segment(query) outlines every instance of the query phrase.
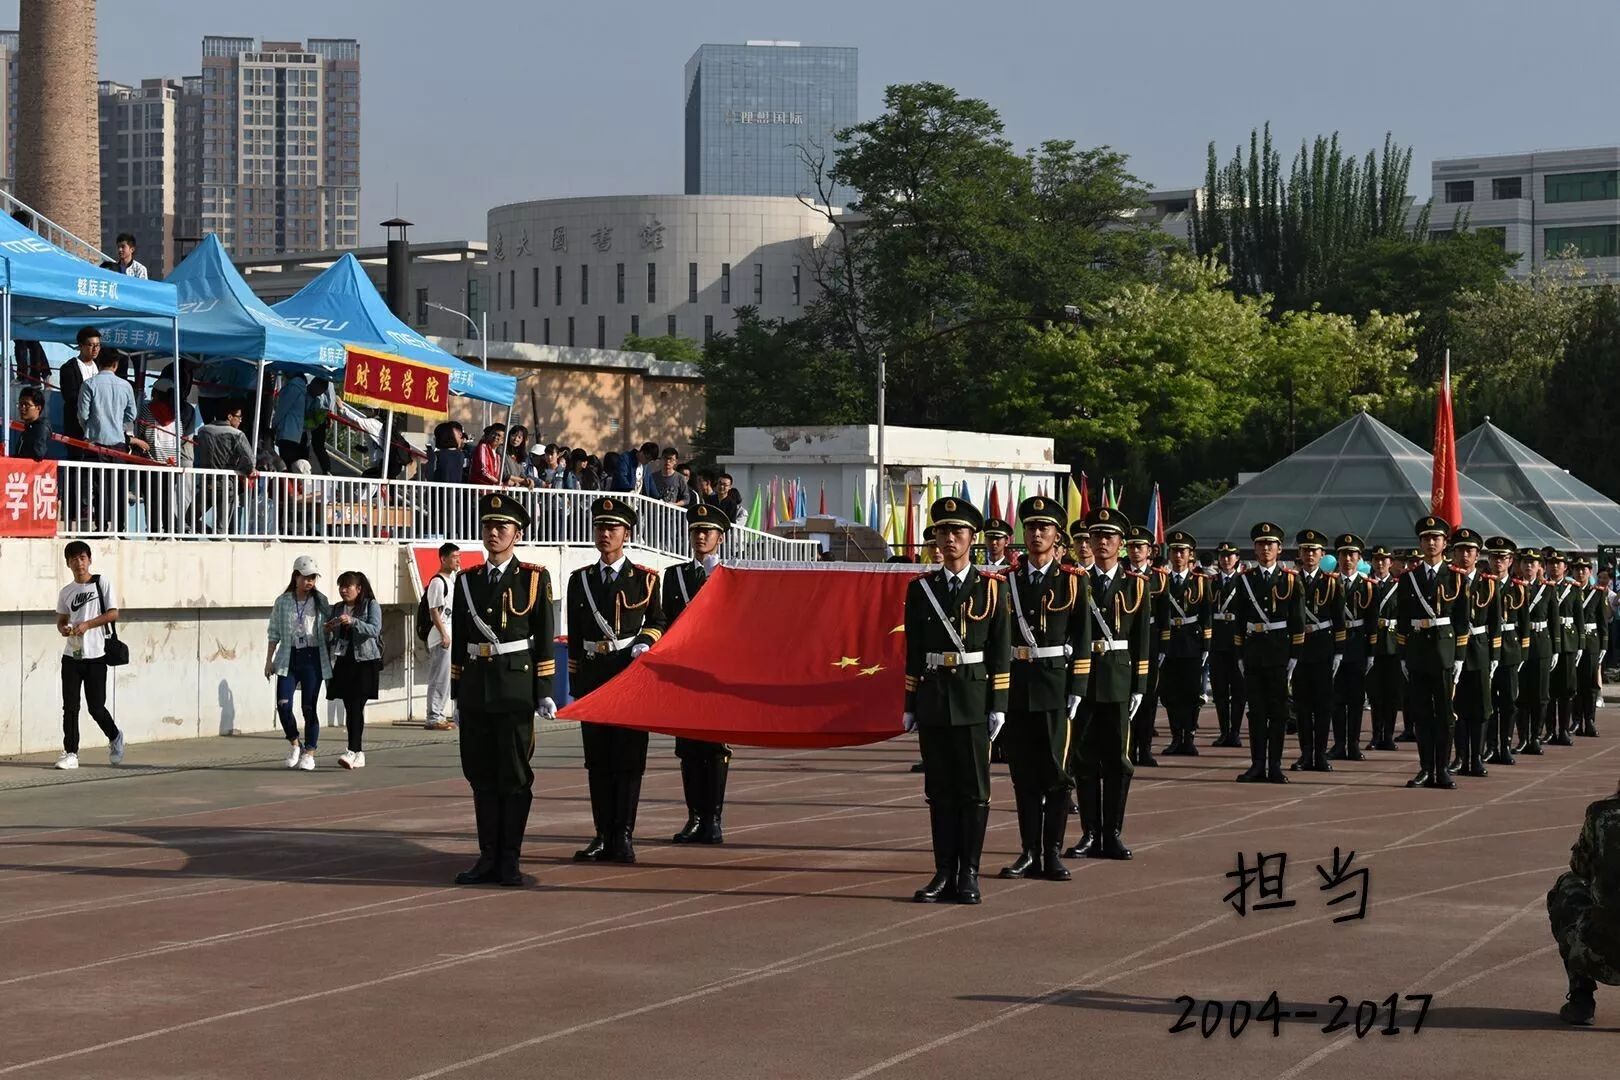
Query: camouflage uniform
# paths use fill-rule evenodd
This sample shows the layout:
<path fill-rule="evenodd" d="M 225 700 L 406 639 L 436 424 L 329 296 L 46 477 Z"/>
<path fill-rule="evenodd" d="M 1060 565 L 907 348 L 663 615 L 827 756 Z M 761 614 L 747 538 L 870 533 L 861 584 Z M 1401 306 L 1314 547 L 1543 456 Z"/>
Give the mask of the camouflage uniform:
<path fill-rule="evenodd" d="M 1620 985 L 1620 794 L 1589 805 L 1580 834 L 1572 848 L 1571 871 L 1562 874 L 1548 894 L 1547 903 L 1552 931 L 1570 976 L 1588 978 L 1609 985 Z"/>

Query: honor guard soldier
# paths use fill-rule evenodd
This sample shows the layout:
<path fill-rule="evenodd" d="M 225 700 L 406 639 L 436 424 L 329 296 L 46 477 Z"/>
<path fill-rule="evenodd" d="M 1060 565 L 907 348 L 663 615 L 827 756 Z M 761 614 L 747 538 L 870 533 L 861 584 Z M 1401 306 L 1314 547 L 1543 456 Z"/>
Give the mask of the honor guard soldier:
<path fill-rule="evenodd" d="M 594 542 L 600 559 L 570 575 L 567 592 L 569 672 L 574 695 L 581 698 L 623 671 L 660 639 L 666 626 L 657 571 L 630 562 L 623 548 L 639 522 L 634 506 L 620 497 L 601 497 L 591 503 Z M 633 835 L 648 745 L 648 733 L 612 725 L 580 722 L 595 833 L 589 844 L 574 855 L 576 861 L 635 862 Z"/>
<path fill-rule="evenodd" d="M 1011 645 L 1007 584 L 1001 574 L 979 572 L 969 561 L 973 540 L 983 524 L 980 512 L 964 499 L 948 497 L 935 500 L 930 509 L 930 529 L 941 555 L 942 565 L 914 581 L 907 590 L 905 616 L 907 660 L 904 729 L 919 733 L 936 871 L 929 883 L 914 894 L 915 901 L 929 903 L 950 900 L 969 905 L 981 902 L 978 873 L 989 807 L 989 745 L 1005 722 L 1010 682 Z"/>
<path fill-rule="evenodd" d="M 1101 808 L 1093 831 L 1065 853 L 1069 857 L 1128 859 L 1132 856 L 1121 837 L 1133 768 L 1131 757 L 1132 716 L 1145 707 L 1149 657 L 1153 647 L 1150 600 L 1146 578 L 1120 565 L 1120 550 L 1130 523 L 1116 508 L 1093 509 L 1086 517 L 1095 564 L 1090 573 L 1090 601 L 1092 669 L 1080 713 L 1081 723 L 1075 737 L 1075 772 L 1082 808 Z"/>
<path fill-rule="evenodd" d="M 1062 506 L 1043 495 L 1019 503 L 1018 515 L 1024 531 L 1025 553 L 1020 566 L 1006 577 L 1012 621 L 1011 678 L 1006 727 L 997 742 L 1005 748 L 1016 799 L 1022 853 L 1000 873 L 1003 878 L 1038 876 L 1051 881 L 1067 881 L 1072 876 L 1061 860 L 1072 783 L 1066 771 L 1073 722 L 1086 690 L 1092 664 L 1089 577 L 1077 568 L 1062 567 L 1054 560 L 1057 538 L 1063 534 Z M 1094 834 L 1100 811 L 1100 791 L 1092 785 L 1082 816 L 1083 829 Z"/>
<path fill-rule="evenodd" d="M 1291 678 L 1301 756 L 1290 768 L 1294 770 L 1331 771 L 1332 767 L 1326 756 L 1333 717 L 1333 689 L 1343 659 L 1342 600 L 1337 577 L 1319 569 L 1327 538 L 1315 529 L 1304 529 L 1296 535 L 1299 568 L 1297 578 L 1304 606 L 1304 641 L 1297 654 L 1298 664 Z"/>
<path fill-rule="evenodd" d="M 1076 566 L 1090 574 L 1095 565 L 1095 558 L 1090 535 L 1085 520 L 1081 519 L 1074 522 L 1070 528 L 1070 535 L 1072 544 L 1071 555 Z"/>
<path fill-rule="evenodd" d="M 519 867 L 521 846 L 532 801 L 534 720 L 537 713 L 547 720 L 555 716 L 552 686 L 555 675 L 553 590 L 548 570 L 516 560 L 515 541 L 531 520 L 524 506 L 508 496 L 491 492 L 478 501 L 487 566 L 460 575 L 452 603 L 452 678 L 460 712 L 459 745 L 463 773 L 472 789 L 479 849 L 476 865 L 454 878 L 457 884 L 498 883 L 512 888 L 524 884 Z"/>
<path fill-rule="evenodd" d="M 1241 734 L 1245 705 L 1243 678 L 1240 666 L 1243 638 L 1239 581 L 1241 566 L 1237 546 L 1223 541 L 1216 549 L 1218 569 L 1209 579 L 1212 634 L 1209 658 L 1210 685 L 1216 712 L 1219 734 L 1212 746 L 1241 748 L 1243 744 Z"/>
<path fill-rule="evenodd" d="M 1360 744 L 1366 688 L 1366 679 L 1372 665 L 1372 657 L 1369 644 L 1376 625 L 1376 592 L 1371 580 L 1360 572 L 1363 543 L 1360 537 L 1346 533 L 1336 538 L 1334 547 L 1338 563 L 1341 627 L 1335 634 L 1340 641 L 1342 659 L 1334 684 L 1333 741 L 1326 758 L 1357 761 L 1365 759 Z"/>
<path fill-rule="evenodd" d="M 1548 745 L 1572 746 L 1572 718 L 1585 630 L 1582 620 L 1583 608 L 1581 591 L 1566 573 L 1567 564 L 1564 554 L 1556 549 L 1547 548 L 1543 552 L 1557 611 L 1558 658 L 1551 672 L 1552 715 L 1542 729 Z"/>
<path fill-rule="evenodd" d="M 1304 594 L 1295 572 L 1277 565 L 1283 536 L 1279 525 L 1265 521 L 1250 529 L 1257 563 L 1239 577 L 1239 613 L 1244 634 L 1240 668 L 1244 675 L 1249 712 L 1251 767 L 1237 778 L 1239 782 L 1288 783 L 1281 766 L 1288 707 L 1288 684 L 1293 675 L 1305 636 Z"/>
<path fill-rule="evenodd" d="M 1527 599 L 1520 613 L 1519 624 L 1524 653 L 1524 666 L 1520 669 L 1516 724 L 1518 740 L 1515 753 L 1542 756 L 1542 731 L 1545 718 L 1551 707 L 1551 672 L 1558 662 L 1559 621 L 1556 595 L 1550 583 L 1545 579 L 1542 553 L 1538 549 L 1526 547 L 1519 550 L 1520 577 L 1524 580 Z"/>
<path fill-rule="evenodd" d="M 1500 654 L 1502 629 L 1500 592 L 1495 578 L 1477 565 L 1482 538 L 1474 530 L 1462 527 L 1452 531 L 1450 546 L 1456 569 L 1462 573 L 1468 598 L 1469 623 L 1467 647 L 1463 653 L 1463 671 L 1454 700 L 1456 745 L 1452 766 L 1465 776 L 1480 777 L 1487 775 L 1484 759 L 1484 729 L 1490 709 L 1492 686 Z"/>
<path fill-rule="evenodd" d="M 1401 707 L 1402 732 L 1396 739 L 1396 743 L 1416 743 L 1418 738 L 1414 725 L 1411 703 L 1411 687 L 1403 676 Z M 1398 564 L 1401 568 L 1398 572 L 1398 577 L 1424 564 L 1419 549 L 1410 548 L 1397 551 Z"/>
<path fill-rule="evenodd" d="M 1157 767 L 1158 763 L 1152 752 L 1152 741 L 1156 734 L 1156 719 L 1159 702 L 1160 656 L 1161 633 L 1167 628 L 1158 622 L 1158 612 L 1168 579 L 1168 571 L 1153 565 L 1154 535 L 1142 526 L 1131 526 L 1127 534 L 1126 547 L 1130 572 L 1141 575 L 1149 587 L 1149 617 L 1152 621 L 1146 689 L 1143 704 L 1132 716 L 1131 749 L 1134 763 L 1139 766 Z"/>
<path fill-rule="evenodd" d="M 1529 598 L 1525 581 L 1515 574 L 1514 559 L 1518 549 L 1512 540 L 1494 535 L 1486 541 L 1485 549 L 1497 579 L 1501 610 L 1501 646 L 1495 673 L 1492 678 L 1491 708 L 1484 737 L 1486 764 L 1514 765 L 1513 736 L 1519 685 L 1519 674 L 1528 646 L 1528 630 L 1523 621 L 1525 607 Z"/>
<path fill-rule="evenodd" d="M 1369 553 L 1372 571 L 1369 581 L 1373 590 L 1373 605 L 1368 633 L 1368 647 L 1370 666 L 1367 671 L 1367 694 L 1372 728 L 1367 750 L 1392 751 L 1398 749 L 1395 737 L 1396 718 L 1402 707 L 1405 690 L 1398 639 L 1398 606 L 1395 601 L 1399 578 L 1390 571 L 1395 558 L 1389 548 L 1380 544 L 1373 547 Z"/>
<path fill-rule="evenodd" d="M 1601 689 L 1601 667 L 1607 644 L 1607 619 L 1604 590 L 1592 580 L 1592 562 L 1583 556 L 1577 559 L 1573 565 L 1581 605 L 1580 620 L 1583 630 L 1583 640 L 1577 667 L 1577 685 L 1571 729 L 1574 734 L 1589 737 L 1596 737 L 1595 716 L 1596 702 Z"/>
<path fill-rule="evenodd" d="M 1410 706 L 1418 740 L 1420 771 L 1406 786 L 1411 787 L 1455 788 L 1449 769 L 1454 696 L 1462 673 L 1469 636 L 1470 599 L 1463 574 L 1445 562 L 1444 553 L 1451 529 L 1444 520 L 1429 514 L 1415 523 L 1422 557 L 1418 567 L 1403 575 L 1398 598 Z"/>
<path fill-rule="evenodd" d="M 982 531 L 984 538 L 984 559 L 983 566 L 988 569 L 1004 572 L 1011 568 L 1009 549 L 1013 528 L 1004 520 L 992 517 L 985 519 Z"/>
<path fill-rule="evenodd" d="M 731 750 L 727 745 L 677 736 L 674 750 L 680 762 L 683 789 L 689 817 L 683 829 L 672 837 L 672 843 L 723 844 L 722 817 Z M 716 507 L 702 502 L 687 509 L 688 532 L 693 560 L 669 567 L 663 576 L 662 598 L 666 624 L 671 627 L 719 565 L 719 547 L 731 524 L 727 515 Z"/>
<path fill-rule="evenodd" d="M 1178 529 L 1166 537 L 1170 566 L 1163 579 L 1166 585 L 1158 598 L 1158 609 L 1154 621 L 1159 628 L 1156 646 L 1162 696 L 1171 733 L 1171 743 L 1161 752 L 1167 755 L 1198 756 L 1194 740 L 1212 634 L 1208 579 L 1194 570 L 1193 561 L 1196 543 L 1191 535 Z"/>

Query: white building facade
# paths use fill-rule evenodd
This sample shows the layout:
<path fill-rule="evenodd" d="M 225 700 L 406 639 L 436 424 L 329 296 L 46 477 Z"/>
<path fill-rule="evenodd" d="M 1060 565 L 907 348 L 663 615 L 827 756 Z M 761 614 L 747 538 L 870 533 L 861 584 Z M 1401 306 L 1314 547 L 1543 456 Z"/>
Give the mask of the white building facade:
<path fill-rule="evenodd" d="M 766 318 L 796 319 L 816 296 L 811 259 L 832 230 L 825 212 L 788 197 L 668 195 L 590 197 L 531 201 L 497 206 L 488 213 L 489 315 L 492 338 L 559 346 L 615 348 L 631 333 L 645 337 L 680 336 L 699 342 L 736 327 L 736 308 L 752 305 Z"/>

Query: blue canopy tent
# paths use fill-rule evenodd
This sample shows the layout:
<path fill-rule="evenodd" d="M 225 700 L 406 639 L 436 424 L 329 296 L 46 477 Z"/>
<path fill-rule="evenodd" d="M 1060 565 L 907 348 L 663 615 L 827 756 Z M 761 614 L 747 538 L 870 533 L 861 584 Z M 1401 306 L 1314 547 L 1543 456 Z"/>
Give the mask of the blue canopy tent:
<path fill-rule="evenodd" d="M 98 268 L 58 248 L 10 217 L 0 217 L 0 341 L 4 342 L 3 404 L 0 408 L 0 434 L 9 433 L 12 411 L 13 338 L 38 339 L 34 327 L 56 317 L 90 309 L 99 317 L 143 316 L 168 322 L 172 332 L 178 321 L 178 293 L 172 284 L 135 278 Z M 177 381 L 176 414 L 179 410 Z"/>

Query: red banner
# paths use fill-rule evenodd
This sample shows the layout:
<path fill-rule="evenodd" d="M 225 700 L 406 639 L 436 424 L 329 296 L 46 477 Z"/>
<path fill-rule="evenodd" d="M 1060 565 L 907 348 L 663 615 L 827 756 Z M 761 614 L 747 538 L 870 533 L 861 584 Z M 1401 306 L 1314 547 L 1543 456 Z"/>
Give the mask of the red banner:
<path fill-rule="evenodd" d="M 1455 444 L 1455 429 L 1449 373 L 1449 350 L 1446 355 L 1443 379 L 1437 395 L 1432 453 L 1433 463 L 1431 498 L 1431 513 L 1445 521 L 1450 528 L 1455 529 L 1461 526 L 1461 505 Z"/>
<path fill-rule="evenodd" d="M 449 415 L 450 377 L 448 370 L 387 354 L 348 347 L 342 397 L 349 403 L 411 414 L 430 419 L 444 420 Z"/>
<path fill-rule="evenodd" d="M 15 537 L 53 537 L 57 535 L 59 512 L 57 463 L 50 460 L 36 462 L 20 458 L 0 457 L 0 536 Z"/>
<path fill-rule="evenodd" d="M 761 747 L 836 747 L 878 742 L 900 734 L 904 702 L 904 597 L 918 570 L 824 567 L 741 569 L 721 567 L 658 643 L 606 686 L 564 707 L 559 716 L 718 742 Z"/>

